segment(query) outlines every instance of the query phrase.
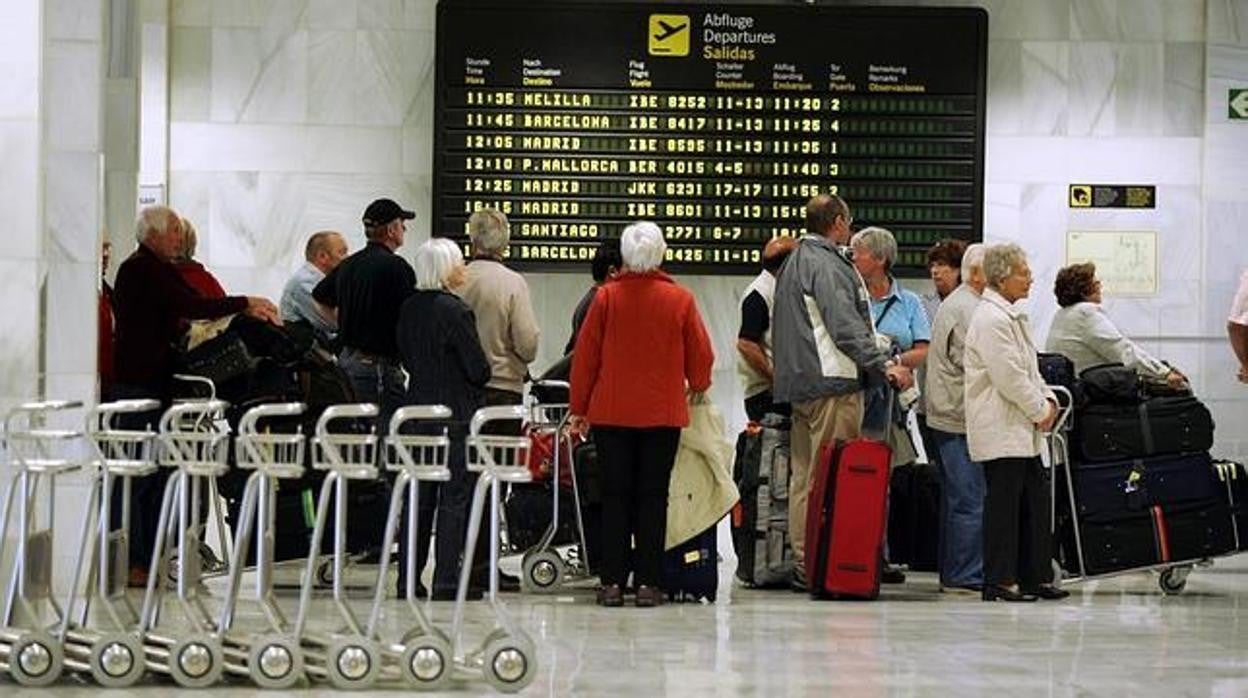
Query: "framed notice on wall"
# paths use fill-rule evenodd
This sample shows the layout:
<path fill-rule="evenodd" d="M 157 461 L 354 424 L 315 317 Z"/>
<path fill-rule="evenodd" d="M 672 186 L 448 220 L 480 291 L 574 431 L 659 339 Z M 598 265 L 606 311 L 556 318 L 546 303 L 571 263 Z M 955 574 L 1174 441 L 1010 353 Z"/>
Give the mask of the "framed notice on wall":
<path fill-rule="evenodd" d="M 1151 231 L 1068 231 L 1066 243 L 1066 265 L 1087 262 L 1095 263 L 1104 294 L 1115 296 L 1151 296 L 1158 292 L 1157 232 Z"/>
<path fill-rule="evenodd" d="M 668 269 L 706 273 L 757 273 L 762 245 L 773 236 L 802 234 L 805 201 L 815 193 L 837 193 L 850 203 L 857 227 L 882 224 L 899 239 L 898 273 L 926 276 L 924 250 L 939 238 L 982 239 L 987 14 L 978 8 L 915 8 L 474 0 L 444 0 L 438 4 L 433 187 L 434 233 L 466 243 L 466 222 L 474 209 L 496 207 L 512 219 L 511 264 L 522 269 L 584 270 L 600 239 L 618 236 L 628 223 L 647 218 L 662 225 L 669 243 Z"/>

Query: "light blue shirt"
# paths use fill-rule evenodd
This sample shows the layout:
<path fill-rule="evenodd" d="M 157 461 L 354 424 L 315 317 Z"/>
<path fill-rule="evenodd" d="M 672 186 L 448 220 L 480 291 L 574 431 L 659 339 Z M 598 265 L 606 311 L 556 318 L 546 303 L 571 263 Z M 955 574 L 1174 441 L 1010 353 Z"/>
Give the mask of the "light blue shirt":
<path fill-rule="evenodd" d="M 921 297 L 911 291 L 902 289 L 894 278 L 891 282 L 889 293 L 881 299 L 871 298 L 870 303 L 872 317 L 876 325 L 876 332 L 890 336 L 903 352 L 911 349 L 916 342 L 931 342 L 930 322 Z M 896 299 L 885 312 L 892 298 Z"/>
<path fill-rule="evenodd" d="M 316 331 L 327 339 L 332 339 L 337 332 L 337 326 L 322 315 L 312 295 L 312 290 L 326 275 L 311 263 L 306 263 L 295 272 L 285 285 L 280 299 L 279 310 L 282 322 L 308 321 Z"/>

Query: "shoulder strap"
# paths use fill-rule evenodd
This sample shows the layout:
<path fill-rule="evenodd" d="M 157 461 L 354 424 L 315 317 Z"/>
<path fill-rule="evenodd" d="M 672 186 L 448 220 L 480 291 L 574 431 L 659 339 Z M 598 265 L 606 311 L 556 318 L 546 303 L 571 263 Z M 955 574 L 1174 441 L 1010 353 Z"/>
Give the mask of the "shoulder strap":
<path fill-rule="evenodd" d="M 895 294 L 889 298 L 879 316 L 875 320 L 875 324 L 877 327 L 881 324 L 888 313 L 897 301 L 899 296 Z"/>

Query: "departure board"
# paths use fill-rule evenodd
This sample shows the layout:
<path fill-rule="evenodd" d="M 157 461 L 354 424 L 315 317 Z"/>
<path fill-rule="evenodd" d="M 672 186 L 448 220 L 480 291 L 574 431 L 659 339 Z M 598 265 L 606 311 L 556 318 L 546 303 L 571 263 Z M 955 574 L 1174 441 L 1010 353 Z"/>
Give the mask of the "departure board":
<path fill-rule="evenodd" d="M 519 269 L 584 271 L 601 239 L 619 236 L 625 225 L 644 218 L 662 226 L 669 246 L 666 270 L 696 273 L 757 273 L 763 244 L 774 236 L 803 234 L 805 201 L 817 193 L 837 193 L 850 204 L 856 228 L 879 224 L 892 230 L 900 244 L 896 274 L 925 276 L 925 249 L 941 237 L 982 240 L 987 14 L 979 8 L 834 7 L 790 5 L 712 5 L 444 0 L 438 5 L 433 190 L 434 233 L 467 244 L 467 220 L 472 211 L 489 206 L 505 212 L 511 221 L 510 264 Z"/>

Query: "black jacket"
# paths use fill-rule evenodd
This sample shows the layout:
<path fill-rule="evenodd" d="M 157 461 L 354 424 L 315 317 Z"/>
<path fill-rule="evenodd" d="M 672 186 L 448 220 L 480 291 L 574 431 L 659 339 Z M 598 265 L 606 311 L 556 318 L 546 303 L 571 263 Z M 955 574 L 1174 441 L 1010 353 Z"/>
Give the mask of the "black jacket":
<path fill-rule="evenodd" d="M 410 377 L 405 403 L 412 405 L 442 404 L 452 409 L 455 421 L 466 422 L 481 405 L 482 391 L 491 376 L 491 368 L 481 347 L 473 312 L 462 300 L 448 291 L 416 291 L 402 305 L 399 313 L 397 343 L 402 363 Z"/>

